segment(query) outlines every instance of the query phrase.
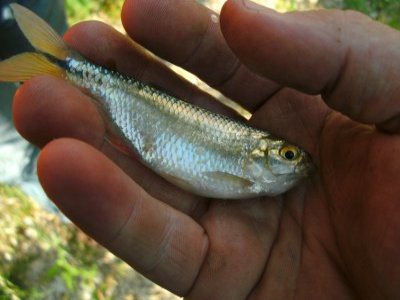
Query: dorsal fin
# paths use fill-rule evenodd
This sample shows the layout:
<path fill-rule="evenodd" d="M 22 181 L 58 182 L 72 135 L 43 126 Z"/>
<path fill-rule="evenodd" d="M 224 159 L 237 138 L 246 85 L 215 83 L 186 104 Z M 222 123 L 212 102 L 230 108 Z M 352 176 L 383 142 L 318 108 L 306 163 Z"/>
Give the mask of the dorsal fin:
<path fill-rule="evenodd" d="M 68 56 L 70 51 L 66 43 L 62 39 L 45 21 L 35 14 L 26 8 L 13 2 L 10 6 L 13 12 L 16 21 L 25 36 L 34 48 L 42 52 L 50 55 L 58 59 L 63 60 Z"/>

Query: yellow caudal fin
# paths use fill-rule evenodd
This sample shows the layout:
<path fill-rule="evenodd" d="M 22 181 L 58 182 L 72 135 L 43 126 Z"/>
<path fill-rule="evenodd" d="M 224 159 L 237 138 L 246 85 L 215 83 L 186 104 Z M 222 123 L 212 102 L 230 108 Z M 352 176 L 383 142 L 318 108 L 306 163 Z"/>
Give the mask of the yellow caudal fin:
<path fill-rule="evenodd" d="M 42 52 L 50 55 L 58 59 L 63 60 L 68 56 L 70 51 L 67 45 L 57 33 L 42 19 L 31 11 L 24 7 L 13 2 L 10 6 L 13 12 L 16 21 L 25 36 L 29 41 L 34 48 Z"/>
<path fill-rule="evenodd" d="M 18 82 L 27 80 L 36 76 L 41 75 L 47 74 L 52 75 L 59 77 L 63 75 L 65 71 L 60 67 L 56 64 L 52 62 L 43 55 L 38 53 L 25 53 L 17 55 L 5 60 L 0 61 L 0 81 L 11 82 Z"/>
<path fill-rule="evenodd" d="M 29 10 L 22 6 L 15 3 L 10 4 L 17 23 L 26 37 L 35 49 L 43 53 L 25 53 L 17 55 L 0 62 L 0 81 L 14 82 L 19 81 L 24 81 L 36 76 L 47 74 L 59 77 L 63 75 L 65 71 L 59 65 L 48 58 L 46 56 L 60 60 L 64 60 L 69 54 L 70 50 L 66 44 L 62 39 L 46 22 Z"/>

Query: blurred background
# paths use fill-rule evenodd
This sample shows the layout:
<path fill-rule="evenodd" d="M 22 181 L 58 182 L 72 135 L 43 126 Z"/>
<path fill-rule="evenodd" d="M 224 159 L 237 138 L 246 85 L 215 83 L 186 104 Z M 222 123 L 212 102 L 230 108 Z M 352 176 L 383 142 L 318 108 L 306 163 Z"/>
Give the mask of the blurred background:
<path fill-rule="evenodd" d="M 306 10 L 320 8 L 330 8 L 349 9 L 356 10 L 368 15 L 373 18 L 388 24 L 396 28 L 400 28 L 400 1 L 394 0 L 253 0 L 253 1 L 282 12 L 297 10 Z M 90 0 L 67 0 L 66 3 L 69 25 L 79 21 L 93 17 L 104 19 L 113 20 L 118 24 L 120 11 L 123 1 L 103 0 L 96 1 Z M 225 1 L 223 0 L 196 0 L 218 12 Z"/>
<path fill-rule="evenodd" d="M 0 209 L 1 213 L 0 224 L 0 299 L 120 299 L 124 300 L 143 299 L 179 299 L 141 276 L 124 263 L 83 234 L 53 207 L 42 191 L 37 181 L 35 170 L 35 161 L 38 150 L 21 139 L 12 127 L 11 108 L 11 98 L 17 86 L 12 84 L 6 85 L 0 84 Z M 55 0 L 47 2 L 57 5 L 58 16 L 48 12 L 56 10 L 47 6 L 36 11 L 61 33 L 69 26 L 83 20 L 94 19 L 101 20 L 123 31 L 119 18 L 123 1 L 107 0 Z M 254 1 L 283 12 L 297 10 L 306 10 L 322 8 L 336 8 L 357 10 L 391 26 L 400 29 L 400 1 L 377 0 L 256 0 Z M 3 9 L 0 20 L 0 53 L 2 59 L 11 54 L 8 41 L 14 28 L 11 24 L 9 10 Z M 225 1 L 221 0 L 196 0 L 218 12 Z M 182 74 L 195 84 L 207 89 L 205 85 L 194 76 L 183 71 L 176 67 L 170 66 L 176 71 Z M 35 2 L 31 0 L 17 2 L 30 5 Z M 5 1 L 1 0 L 0 5 L 4 7 Z M 16 48 L 30 47 L 15 45 Z M 224 101 L 220 94 L 215 96 Z"/>

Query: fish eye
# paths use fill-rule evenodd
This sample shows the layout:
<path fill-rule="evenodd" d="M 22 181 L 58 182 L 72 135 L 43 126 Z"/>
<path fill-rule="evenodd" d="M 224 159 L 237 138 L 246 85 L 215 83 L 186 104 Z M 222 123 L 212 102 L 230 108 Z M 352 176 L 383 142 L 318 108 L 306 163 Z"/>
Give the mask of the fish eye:
<path fill-rule="evenodd" d="M 284 158 L 290 161 L 291 161 L 297 158 L 299 154 L 299 150 L 294 146 L 283 146 L 280 150 L 279 154 Z"/>

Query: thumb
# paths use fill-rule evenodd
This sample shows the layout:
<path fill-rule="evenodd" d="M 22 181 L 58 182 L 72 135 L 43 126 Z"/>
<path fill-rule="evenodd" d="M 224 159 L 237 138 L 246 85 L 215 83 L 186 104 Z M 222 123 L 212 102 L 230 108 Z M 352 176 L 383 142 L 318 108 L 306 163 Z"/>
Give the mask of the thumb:
<path fill-rule="evenodd" d="M 281 14 L 247 0 L 230 0 L 225 5 L 221 13 L 221 27 L 228 44 L 244 63 L 258 73 L 283 85 L 289 86 L 310 94 L 321 94 L 326 103 L 332 108 L 339 111 L 360 122 L 375 124 L 382 129 L 391 132 L 400 132 L 400 33 L 359 13 L 349 11 L 327 10 Z"/>

